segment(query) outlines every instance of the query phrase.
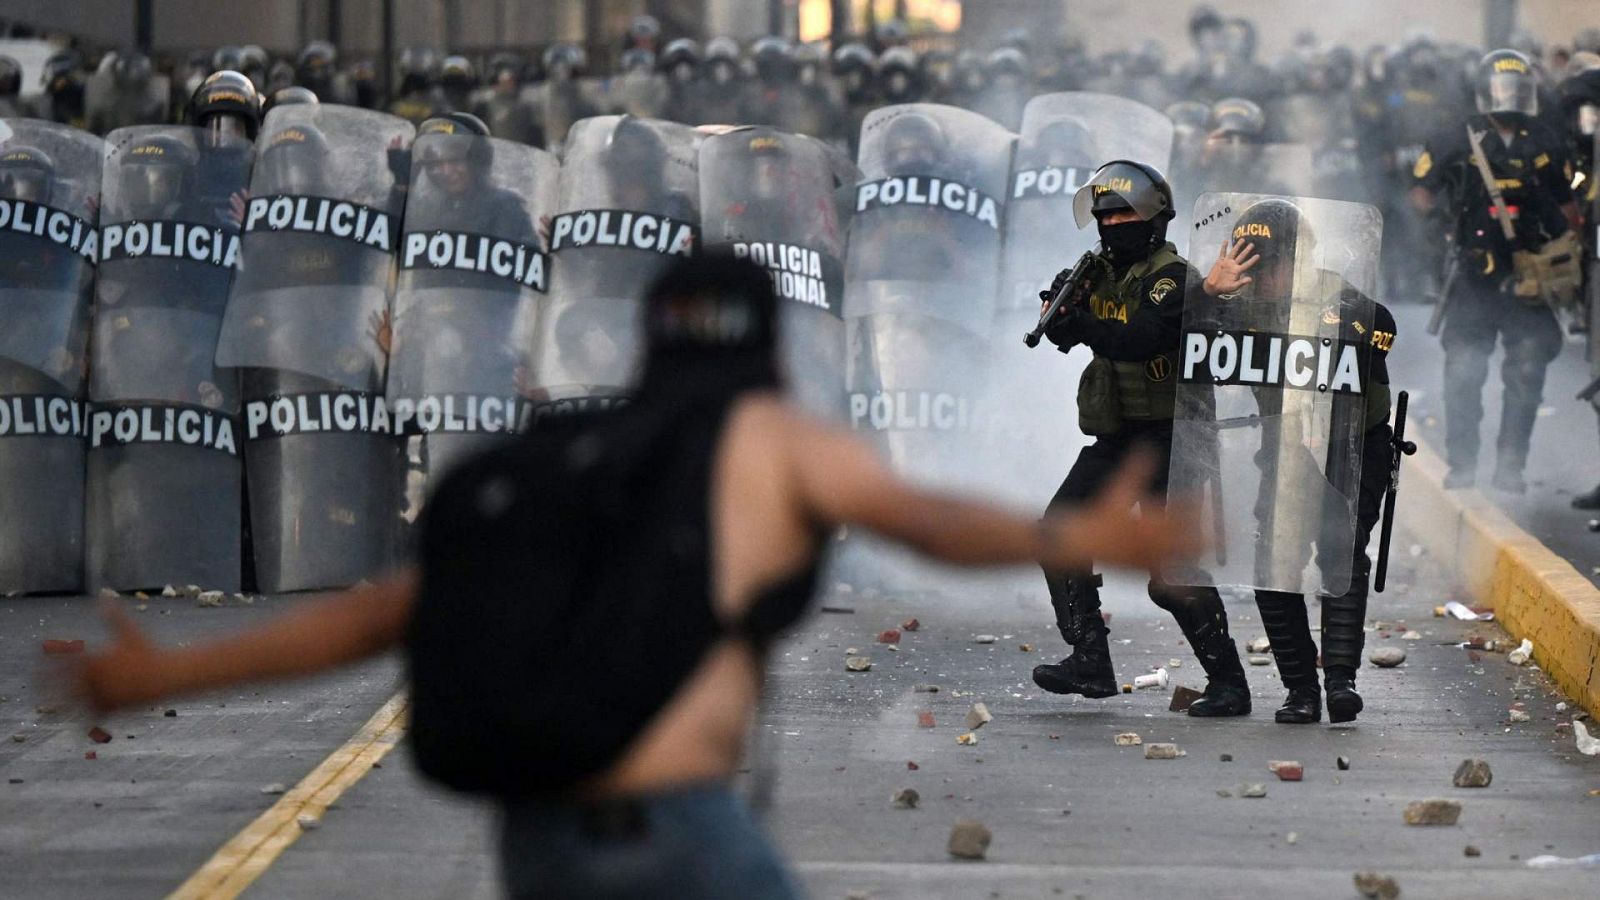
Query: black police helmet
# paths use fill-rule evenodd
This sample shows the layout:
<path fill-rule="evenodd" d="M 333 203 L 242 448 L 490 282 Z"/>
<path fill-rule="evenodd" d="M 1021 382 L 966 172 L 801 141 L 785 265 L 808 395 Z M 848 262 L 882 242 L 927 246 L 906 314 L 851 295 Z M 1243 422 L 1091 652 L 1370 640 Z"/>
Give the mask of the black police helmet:
<path fill-rule="evenodd" d="M 463 88 L 469 88 L 476 85 L 477 79 L 475 68 L 467 57 L 458 55 L 453 55 L 445 58 L 441 63 L 440 76 L 441 83 L 448 87 Z"/>
<path fill-rule="evenodd" d="M 1176 214 L 1172 189 L 1160 171 L 1151 165 L 1129 160 L 1114 160 L 1101 166 L 1075 196 L 1073 205 L 1075 220 L 1081 229 L 1096 219 L 1096 213 L 1120 209 L 1131 209 L 1141 218 L 1154 224 L 1156 242 L 1164 242 L 1167 227 Z"/>
<path fill-rule="evenodd" d="M 12 97 L 20 94 L 22 77 L 22 67 L 14 58 L 4 55 L 0 55 L 0 96 Z"/>
<path fill-rule="evenodd" d="M 1236 221 L 1231 236 L 1232 240 L 1252 243 L 1265 264 L 1294 263 L 1298 260 L 1308 260 L 1316 245 L 1316 237 L 1310 222 L 1299 207 L 1286 199 L 1270 198 L 1258 201 L 1244 210 Z"/>
<path fill-rule="evenodd" d="M 191 124 L 204 128 L 215 116 L 229 116 L 237 118 L 244 126 L 245 136 L 253 141 L 264 113 L 260 97 L 253 83 L 241 73 L 224 69 L 204 79 L 191 98 L 188 113 Z"/>
<path fill-rule="evenodd" d="M 832 58 L 832 70 L 837 76 L 856 71 L 872 71 L 875 64 L 874 56 L 869 48 L 864 44 L 855 42 L 845 44 L 834 51 Z"/>
<path fill-rule="evenodd" d="M 486 171 L 492 164 L 492 147 L 488 139 L 491 130 L 480 118 L 469 113 L 456 111 L 427 119 L 417 128 L 417 152 L 419 161 L 426 164 L 451 160 L 464 160 L 479 172 Z"/>
<path fill-rule="evenodd" d="M 1476 101 L 1479 112 L 1489 114 L 1518 114 L 1532 117 L 1538 115 L 1538 77 L 1528 56 L 1515 50 L 1501 49 L 1486 54 L 1479 62 L 1476 86 Z"/>
<path fill-rule="evenodd" d="M 283 106 L 302 105 L 316 105 L 320 103 L 318 96 L 308 88 L 298 85 L 279 89 L 267 97 L 263 103 L 262 114 L 263 118 L 273 109 Z"/>
<path fill-rule="evenodd" d="M 39 195 L 29 198 L 40 203 L 48 203 L 55 171 L 54 160 L 43 150 L 32 145 L 13 144 L 0 147 L 0 186 L 7 196 L 15 198 L 18 194 L 15 184 L 18 180 L 27 179 L 37 182 L 40 188 Z"/>
<path fill-rule="evenodd" d="M 308 43 L 300 52 L 296 61 L 296 70 L 305 71 L 312 69 L 331 69 L 337 65 L 337 50 L 330 42 L 322 40 L 315 40 Z"/>
<path fill-rule="evenodd" d="M 628 32 L 629 38 L 636 42 L 654 41 L 659 37 L 661 30 L 660 22 L 653 16 L 647 15 L 638 15 L 631 21 Z"/>
<path fill-rule="evenodd" d="M 1216 101 L 1211 110 L 1213 130 L 1228 134 L 1235 134 L 1255 139 L 1260 137 L 1265 129 L 1265 114 L 1256 102 L 1243 98 L 1231 97 Z"/>
<path fill-rule="evenodd" d="M 702 56 L 700 45 L 695 40 L 687 38 L 678 38 L 667 44 L 659 58 L 660 67 L 664 70 L 670 70 L 676 68 L 679 64 L 687 63 L 698 68 Z"/>

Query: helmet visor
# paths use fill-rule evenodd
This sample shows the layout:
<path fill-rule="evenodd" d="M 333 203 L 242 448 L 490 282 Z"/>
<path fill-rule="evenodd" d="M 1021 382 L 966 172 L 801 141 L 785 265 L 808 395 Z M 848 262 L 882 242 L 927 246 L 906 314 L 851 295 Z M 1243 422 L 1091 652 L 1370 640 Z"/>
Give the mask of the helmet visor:
<path fill-rule="evenodd" d="M 1519 113 L 1530 116 L 1538 115 L 1537 91 L 1534 79 L 1525 74 L 1512 72 L 1498 72 L 1489 75 L 1480 92 L 1478 99 L 1479 111 L 1483 113 Z"/>
<path fill-rule="evenodd" d="M 1118 208 L 1131 208 L 1142 220 L 1152 220 L 1167 207 L 1167 203 L 1161 193 L 1142 171 L 1124 164 L 1105 167 L 1075 194 L 1073 204 L 1074 217 L 1079 228 L 1085 228 L 1095 221 L 1095 212 Z"/>

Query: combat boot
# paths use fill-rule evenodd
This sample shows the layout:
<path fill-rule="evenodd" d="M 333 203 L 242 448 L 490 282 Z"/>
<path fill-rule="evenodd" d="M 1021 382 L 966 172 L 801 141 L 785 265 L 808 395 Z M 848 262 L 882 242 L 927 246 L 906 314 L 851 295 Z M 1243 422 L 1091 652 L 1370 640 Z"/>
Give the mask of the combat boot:
<path fill-rule="evenodd" d="M 1527 486 L 1521 468 L 1506 464 L 1497 465 L 1492 480 L 1492 486 L 1499 491 L 1515 495 L 1522 495 L 1526 494 Z"/>
<path fill-rule="evenodd" d="M 1356 673 L 1364 644 L 1364 622 L 1366 599 L 1364 591 L 1354 590 L 1338 597 L 1324 597 L 1322 607 L 1324 680 L 1329 722 L 1338 723 L 1353 721 L 1365 706 L 1356 688 Z M 1359 583 L 1364 588 L 1365 578 Z"/>
<path fill-rule="evenodd" d="M 1078 694 L 1095 699 L 1113 696 L 1118 690 L 1109 652 L 1108 629 L 1101 614 L 1098 589 L 1102 582 L 1098 575 L 1063 576 L 1046 573 L 1046 579 L 1061 636 L 1075 651 L 1059 663 L 1041 665 L 1034 668 L 1032 675 L 1036 685 L 1049 692 L 1061 694 Z"/>
<path fill-rule="evenodd" d="M 1185 594 L 1174 594 L 1152 585 L 1151 595 L 1159 605 L 1173 613 L 1207 675 L 1208 683 L 1202 696 L 1189 706 L 1188 715 L 1196 717 L 1224 717 L 1248 715 L 1251 711 L 1251 696 L 1237 648 L 1228 631 L 1226 613 L 1220 597 L 1213 588 L 1196 588 Z"/>
<path fill-rule="evenodd" d="M 1282 592 L 1257 591 L 1256 598 L 1261 617 L 1282 682 L 1289 691 L 1286 701 L 1275 713 L 1275 721 L 1282 724 L 1305 724 L 1321 721 L 1322 697 L 1316 667 L 1317 650 L 1310 633 L 1304 596 Z"/>
<path fill-rule="evenodd" d="M 1589 492 L 1577 496 L 1571 502 L 1572 508 L 1587 511 L 1600 510 L 1600 486 L 1598 486 Z"/>

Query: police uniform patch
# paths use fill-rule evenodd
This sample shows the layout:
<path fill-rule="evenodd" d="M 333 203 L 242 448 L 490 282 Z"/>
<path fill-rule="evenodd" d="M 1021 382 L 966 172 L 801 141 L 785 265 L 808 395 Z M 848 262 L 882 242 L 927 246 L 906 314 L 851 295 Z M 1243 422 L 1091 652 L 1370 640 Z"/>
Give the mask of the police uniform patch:
<path fill-rule="evenodd" d="M 1160 305 L 1172 291 L 1176 289 L 1177 285 L 1174 279 L 1168 278 L 1161 278 L 1152 287 L 1149 294 L 1149 300 L 1154 305 Z"/>
<path fill-rule="evenodd" d="M 1361 322 L 1357 321 L 1352 323 L 1352 326 L 1358 334 L 1366 334 L 1366 327 Z"/>
<path fill-rule="evenodd" d="M 1323 324 L 1332 325 L 1338 325 L 1341 320 L 1340 312 L 1337 306 L 1326 308 L 1321 316 Z"/>
<path fill-rule="evenodd" d="M 1161 382 L 1167 380 L 1171 375 L 1172 368 L 1169 360 L 1162 355 L 1149 360 L 1146 365 L 1145 370 L 1148 379 L 1155 382 Z"/>
<path fill-rule="evenodd" d="M 1413 177 L 1417 179 L 1421 179 L 1426 177 L 1433 167 L 1433 163 L 1430 152 L 1424 151 L 1415 162 L 1413 170 Z"/>
<path fill-rule="evenodd" d="M 1550 156 L 1547 152 L 1541 154 L 1535 158 L 1533 162 L 1536 169 L 1541 169 L 1547 167 L 1551 161 Z"/>

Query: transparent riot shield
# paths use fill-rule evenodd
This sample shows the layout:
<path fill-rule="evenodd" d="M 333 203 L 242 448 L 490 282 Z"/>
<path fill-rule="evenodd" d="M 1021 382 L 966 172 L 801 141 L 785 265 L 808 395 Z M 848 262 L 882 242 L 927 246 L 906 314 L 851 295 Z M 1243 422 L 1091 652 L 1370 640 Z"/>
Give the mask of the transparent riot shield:
<path fill-rule="evenodd" d="M 382 392 L 391 333 L 387 299 L 399 239 L 413 127 L 402 119 L 366 110 L 325 104 L 277 107 L 269 114 L 258 142 L 250 196 L 244 207 L 241 253 L 218 347 L 218 365 L 242 369 L 243 433 L 254 568 L 260 589 L 274 592 L 347 586 L 393 565 L 399 544 L 404 455 Z"/>
<path fill-rule="evenodd" d="M 1184 311 L 1170 476 L 1171 493 L 1205 499 L 1204 521 L 1213 545 L 1205 558 L 1168 574 L 1173 583 L 1236 586 L 1295 593 L 1343 594 L 1351 580 L 1368 380 L 1366 346 L 1371 337 L 1383 219 L 1374 207 L 1346 202 L 1239 194 L 1206 194 L 1195 208 L 1196 267 L 1206 272 L 1225 246 L 1249 245 L 1262 257 L 1249 273 L 1255 280 L 1234 294 L 1212 297 L 1198 284 L 1191 284 Z"/>
<path fill-rule="evenodd" d="M 83 403 L 88 318 L 98 251 L 97 221 L 103 141 L 83 131 L 36 119 L 0 119 L 0 524 L 0 592 L 72 591 L 82 588 L 85 407 Z"/>
<path fill-rule="evenodd" d="M 563 159 L 557 213 L 543 226 L 552 258 L 551 293 L 539 301 L 532 344 L 529 385 L 535 417 L 613 403 L 631 387 L 641 350 L 639 305 L 642 292 L 672 257 L 691 255 L 700 238 L 698 154 L 700 136 L 686 126 L 653 120 L 608 116 L 583 120 L 573 125 Z"/>
<path fill-rule="evenodd" d="M 1277 143 L 1259 144 L 1212 139 L 1208 140 L 1201 153 L 1199 170 L 1190 182 L 1173 185 L 1177 214 L 1170 233 L 1179 254 L 1189 258 L 1191 251 L 1186 239 L 1194 234 L 1194 221 L 1186 219 L 1203 193 L 1249 193 L 1285 196 L 1317 196 L 1313 153 L 1305 144 Z M 1193 252 L 1202 258 L 1212 251 L 1200 247 Z"/>
<path fill-rule="evenodd" d="M 722 245 L 768 270 L 781 302 L 780 359 L 794 397 L 803 407 L 817 415 L 842 420 L 844 411 L 843 233 L 838 222 L 833 165 L 823 145 L 811 139 L 766 128 L 747 128 L 707 138 L 699 151 L 702 236 L 707 245 Z"/>
<path fill-rule="evenodd" d="M 1002 228 L 1013 135 L 988 119 L 963 109 L 931 104 L 913 104 L 876 109 L 862 124 L 860 158 L 861 180 L 856 187 L 846 271 L 846 322 L 851 353 L 847 376 L 849 414 L 854 428 L 881 436 L 900 472 L 914 477 L 936 479 L 974 476 L 975 424 L 983 413 L 970 399 L 982 396 L 990 368 L 985 346 L 997 306 Z M 950 385 L 969 400 L 963 416 L 949 416 Z M 935 387 L 922 379 L 929 366 L 937 369 L 942 386 Z M 902 415 L 873 415 L 886 408 L 906 412 Z"/>
<path fill-rule="evenodd" d="M 242 473 L 238 427 L 239 395 L 236 371 L 216 367 L 216 349 L 240 242 L 240 223 L 234 209 L 247 187 L 254 149 L 248 141 L 183 126 L 136 126 L 108 135 L 100 213 L 101 256 L 91 348 L 87 529 L 89 586 L 131 590 L 190 583 L 227 591 L 240 590 Z"/>
<path fill-rule="evenodd" d="M 431 480 L 462 455 L 489 446 L 520 428 L 523 408 L 518 382 L 522 356 L 517 328 L 528 320 L 536 298 L 548 293 L 551 272 L 537 224 L 554 210 L 559 170 L 557 158 L 543 150 L 473 134 L 433 134 L 420 135 L 413 148 L 411 185 L 400 248 L 387 393 L 396 433 L 420 437 L 426 473 Z"/>

